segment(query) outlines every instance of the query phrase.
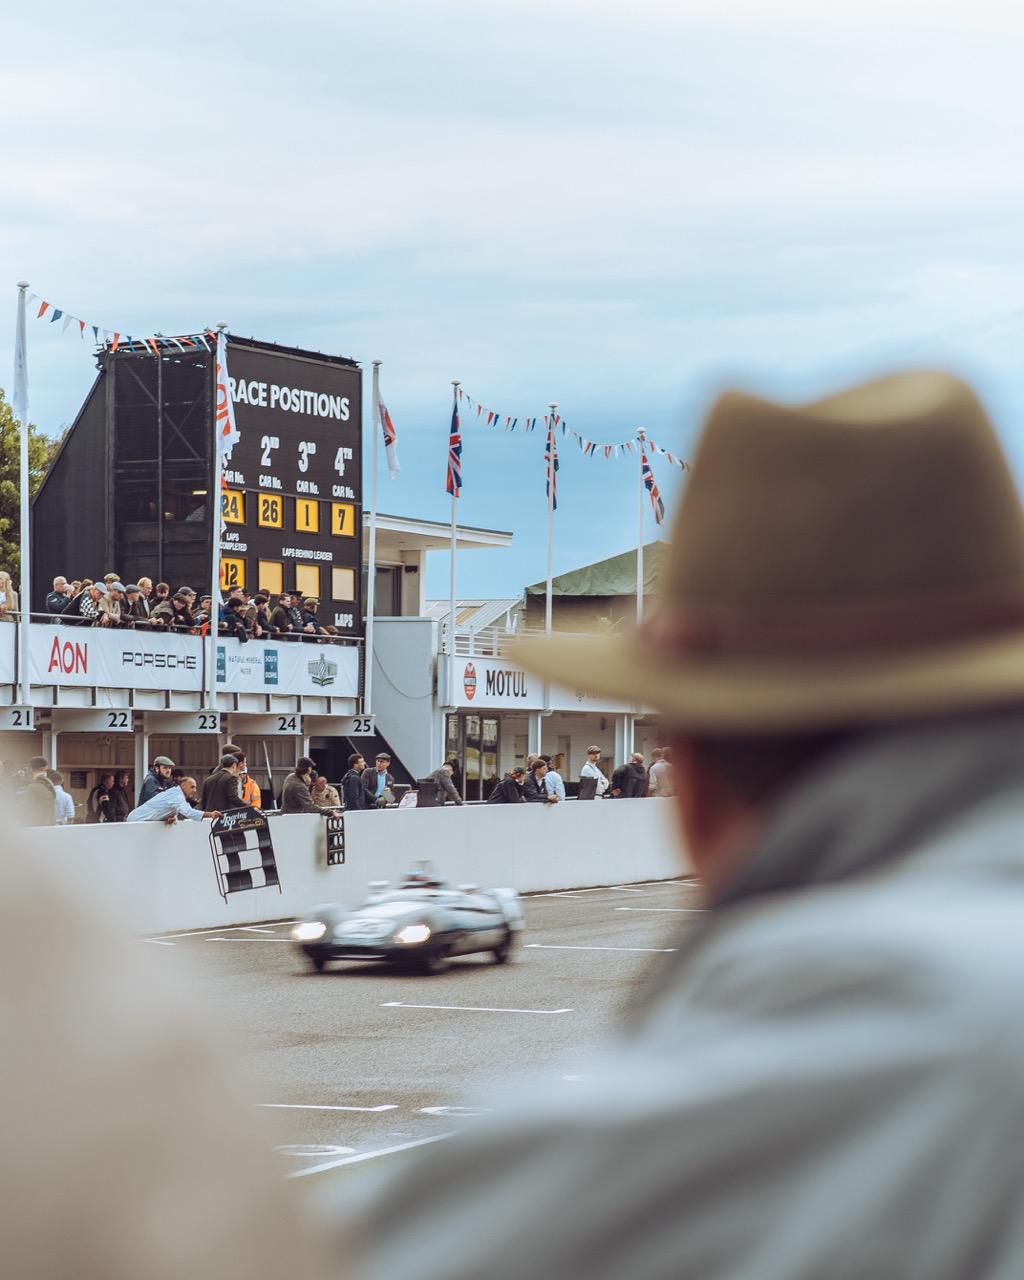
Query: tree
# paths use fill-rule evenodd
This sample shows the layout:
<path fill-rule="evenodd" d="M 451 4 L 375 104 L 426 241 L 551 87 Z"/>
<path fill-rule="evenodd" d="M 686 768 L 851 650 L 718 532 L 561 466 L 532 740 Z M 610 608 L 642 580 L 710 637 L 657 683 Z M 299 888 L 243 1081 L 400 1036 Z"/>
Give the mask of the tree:
<path fill-rule="evenodd" d="M 12 409 L 5 399 L 4 392 L 0 388 L 0 568 L 8 570 L 19 592 L 21 588 L 20 575 L 21 556 L 20 544 L 20 430 Z M 64 438 L 66 431 L 58 438 L 52 439 L 43 435 L 30 422 L 29 427 L 29 495 L 35 495 Z"/>

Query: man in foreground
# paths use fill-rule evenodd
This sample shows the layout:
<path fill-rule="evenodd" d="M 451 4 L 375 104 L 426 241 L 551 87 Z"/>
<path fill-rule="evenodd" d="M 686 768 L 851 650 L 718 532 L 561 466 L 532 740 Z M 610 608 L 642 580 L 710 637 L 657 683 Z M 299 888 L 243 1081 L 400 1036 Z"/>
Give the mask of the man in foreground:
<path fill-rule="evenodd" d="M 1024 518 L 1013 482 L 982 409 L 965 386 L 941 373 L 898 375 L 798 409 L 728 393 L 712 410 L 677 522 L 656 613 L 638 636 L 520 648 L 521 660 L 546 676 L 660 708 L 668 726 L 685 849 L 706 890 L 708 913 L 682 935 L 621 1040 L 574 1085 L 526 1096 L 497 1119 L 430 1149 L 428 1177 L 416 1166 L 359 1219 L 357 1277 L 639 1279 L 971 1280 L 1024 1275 L 1024 1023 L 1024 780 Z"/>

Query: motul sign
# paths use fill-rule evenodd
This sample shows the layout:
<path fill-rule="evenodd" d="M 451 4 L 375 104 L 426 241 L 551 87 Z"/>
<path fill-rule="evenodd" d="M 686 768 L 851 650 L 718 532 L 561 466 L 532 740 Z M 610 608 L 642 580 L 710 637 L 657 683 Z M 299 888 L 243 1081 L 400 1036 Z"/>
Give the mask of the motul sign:
<path fill-rule="evenodd" d="M 464 690 L 467 701 L 472 701 L 476 695 L 477 685 L 477 679 L 475 666 L 471 663 L 467 663 L 464 673 Z"/>

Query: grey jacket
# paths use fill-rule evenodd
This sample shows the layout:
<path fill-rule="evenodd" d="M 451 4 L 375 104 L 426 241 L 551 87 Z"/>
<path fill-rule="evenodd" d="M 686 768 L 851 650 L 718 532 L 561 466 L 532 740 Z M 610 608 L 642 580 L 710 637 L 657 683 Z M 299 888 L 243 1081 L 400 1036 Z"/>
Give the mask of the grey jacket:
<path fill-rule="evenodd" d="M 283 786 L 280 805 L 282 813 L 322 813 L 321 809 L 312 799 L 309 787 L 302 777 L 293 772 L 286 776 Z"/>
<path fill-rule="evenodd" d="M 868 734 L 820 764 L 777 804 L 743 872 L 666 964 L 627 1036 L 587 1070 L 587 1084 L 524 1093 L 499 1117 L 430 1148 L 372 1207 L 360 1206 L 362 1255 L 348 1273 L 360 1280 L 387 1280 L 415 1272 L 418 1280 L 522 1280 L 821 1280 L 1009 1280 L 1024 1274 L 1024 838 L 1024 713 L 1003 711 Z"/>
<path fill-rule="evenodd" d="M 429 775 L 443 794 L 457 805 L 461 806 L 463 801 L 454 784 L 452 776 L 446 767 L 442 766 Z"/>

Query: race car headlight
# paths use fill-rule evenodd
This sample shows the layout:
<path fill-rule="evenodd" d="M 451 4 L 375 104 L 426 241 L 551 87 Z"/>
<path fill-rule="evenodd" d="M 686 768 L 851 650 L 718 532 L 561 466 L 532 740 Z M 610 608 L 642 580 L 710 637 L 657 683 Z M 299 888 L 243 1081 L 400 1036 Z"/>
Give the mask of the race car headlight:
<path fill-rule="evenodd" d="M 292 939 L 298 942 L 308 942 L 320 940 L 327 931 L 327 925 L 321 921 L 306 921 L 295 925 L 291 932 Z"/>
<path fill-rule="evenodd" d="M 424 942 L 430 938 L 431 931 L 428 925 L 420 923 L 407 925 L 395 935 L 396 942 L 404 944 L 416 944 Z"/>

